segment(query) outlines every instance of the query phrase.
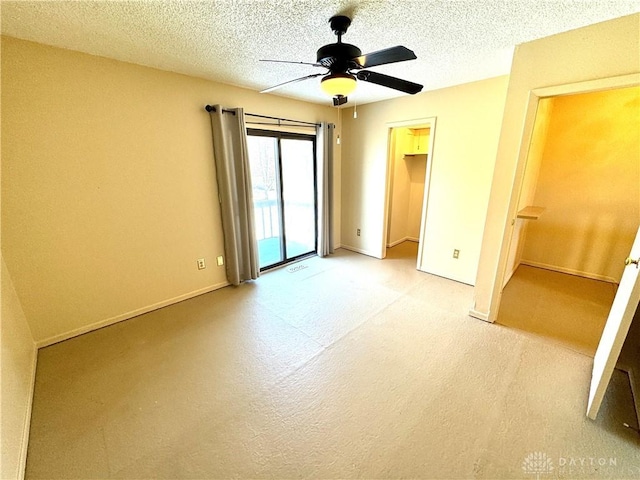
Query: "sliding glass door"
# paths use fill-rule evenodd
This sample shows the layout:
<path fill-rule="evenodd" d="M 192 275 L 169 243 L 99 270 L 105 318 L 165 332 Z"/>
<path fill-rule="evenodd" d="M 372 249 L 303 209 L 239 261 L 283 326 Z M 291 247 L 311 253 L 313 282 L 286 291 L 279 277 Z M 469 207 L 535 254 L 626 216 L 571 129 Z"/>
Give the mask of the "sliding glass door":
<path fill-rule="evenodd" d="M 249 129 L 247 137 L 253 189 L 254 213 L 258 241 L 260 266 L 262 270 L 283 264 L 316 251 L 316 212 L 315 137 L 313 136 Z"/>

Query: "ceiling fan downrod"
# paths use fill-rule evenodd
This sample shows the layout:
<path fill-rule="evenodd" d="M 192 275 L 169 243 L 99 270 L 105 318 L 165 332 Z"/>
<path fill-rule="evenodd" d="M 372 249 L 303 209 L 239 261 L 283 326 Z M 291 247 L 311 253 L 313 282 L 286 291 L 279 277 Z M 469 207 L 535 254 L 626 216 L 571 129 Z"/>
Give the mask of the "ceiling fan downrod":
<path fill-rule="evenodd" d="M 351 19 L 349 17 L 341 15 L 337 15 L 330 18 L 329 22 L 332 30 L 334 34 L 338 36 L 338 43 L 341 43 L 341 39 L 342 35 L 346 33 L 351 23 Z"/>

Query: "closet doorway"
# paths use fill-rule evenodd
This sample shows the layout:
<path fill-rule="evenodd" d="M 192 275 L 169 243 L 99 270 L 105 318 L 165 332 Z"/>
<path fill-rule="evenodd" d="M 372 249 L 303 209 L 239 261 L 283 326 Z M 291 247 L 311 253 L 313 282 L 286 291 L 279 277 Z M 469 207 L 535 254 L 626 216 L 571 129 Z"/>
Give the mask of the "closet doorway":
<path fill-rule="evenodd" d="M 598 344 L 640 220 L 640 86 L 543 98 L 539 101 L 512 232 L 504 278 L 502 296 L 496 322 L 511 327 L 549 338 L 583 354 L 593 356 Z"/>
<path fill-rule="evenodd" d="M 387 171 L 386 210 L 382 258 L 410 257 L 419 265 L 422 249 L 423 228 L 426 216 L 430 174 L 431 156 L 435 118 L 389 124 L 389 143 Z"/>

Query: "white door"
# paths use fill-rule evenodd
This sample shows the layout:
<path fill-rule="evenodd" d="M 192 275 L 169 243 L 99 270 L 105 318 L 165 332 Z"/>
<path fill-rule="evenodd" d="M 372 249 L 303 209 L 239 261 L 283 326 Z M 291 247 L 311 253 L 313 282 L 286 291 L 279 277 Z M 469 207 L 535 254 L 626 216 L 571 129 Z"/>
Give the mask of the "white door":
<path fill-rule="evenodd" d="M 587 417 L 595 419 L 600 407 L 634 315 L 640 301 L 640 267 L 638 263 L 640 259 L 640 227 L 628 258 L 625 262 L 626 266 L 595 355 L 587 411 Z"/>

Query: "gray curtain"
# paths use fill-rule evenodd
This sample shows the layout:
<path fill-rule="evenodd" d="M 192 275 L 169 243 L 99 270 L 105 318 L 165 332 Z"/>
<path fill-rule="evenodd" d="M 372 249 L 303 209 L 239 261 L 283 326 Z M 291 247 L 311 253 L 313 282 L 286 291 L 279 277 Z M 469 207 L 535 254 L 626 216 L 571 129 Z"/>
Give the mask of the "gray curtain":
<path fill-rule="evenodd" d="M 318 246 L 317 253 L 321 258 L 334 252 L 333 237 L 333 163 L 333 136 L 335 125 L 323 122 L 316 127 L 317 153 L 318 209 Z"/>
<path fill-rule="evenodd" d="M 258 248 L 255 233 L 252 191 L 243 108 L 225 109 L 216 104 L 210 111 L 216 172 L 223 228 L 227 280 L 234 285 L 238 285 L 244 281 L 258 278 L 259 274 Z"/>

